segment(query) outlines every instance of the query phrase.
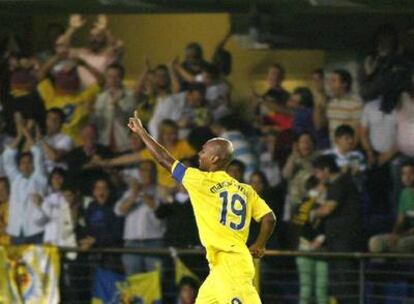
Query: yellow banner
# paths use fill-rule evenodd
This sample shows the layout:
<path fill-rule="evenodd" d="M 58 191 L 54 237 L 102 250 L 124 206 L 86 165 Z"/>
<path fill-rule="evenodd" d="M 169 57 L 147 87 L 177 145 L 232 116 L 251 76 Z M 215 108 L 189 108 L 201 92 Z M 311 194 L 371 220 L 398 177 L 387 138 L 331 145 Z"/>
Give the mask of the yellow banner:
<path fill-rule="evenodd" d="M 27 304 L 56 304 L 60 302 L 59 289 L 59 282 L 60 268 L 59 253 L 56 247 L 26 246 L 12 246 L 8 247 L 0 247 L 0 303 Z"/>

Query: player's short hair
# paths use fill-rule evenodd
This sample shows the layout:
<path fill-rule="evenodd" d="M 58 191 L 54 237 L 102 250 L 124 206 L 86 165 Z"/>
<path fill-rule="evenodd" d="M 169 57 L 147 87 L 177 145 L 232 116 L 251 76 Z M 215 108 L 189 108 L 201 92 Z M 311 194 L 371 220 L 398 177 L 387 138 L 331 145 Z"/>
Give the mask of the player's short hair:
<path fill-rule="evenodd" d="M 328 169 L 330 173 L 336 173 L 340 172 L 340 169 L 336 161 L 336 159 L 335 155 L 331 154 L 326 154 L 328 155 L 322 155 L 316 158 L 312 163 L 313 168 L 316 169 L 325 170 L 323 169 Z"/>
<path fill-rule="evenodd" d="M 355 132 L 353 128 L 351 126 L 344 124 L 339 126 L 335 129 L 334 136 L 336 138 L 340 138 L 344 136 L 349 136 L 353 137 L 355 136 Z"/>

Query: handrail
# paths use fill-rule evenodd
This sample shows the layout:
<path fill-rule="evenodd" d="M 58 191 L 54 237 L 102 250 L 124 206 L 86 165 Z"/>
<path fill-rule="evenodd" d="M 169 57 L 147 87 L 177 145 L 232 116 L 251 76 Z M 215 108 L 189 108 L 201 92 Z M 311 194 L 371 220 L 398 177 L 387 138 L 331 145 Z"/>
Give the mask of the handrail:
<path fill-rule="evenodd" d="M 306 251 L 274 250 L 266 250 L 265 255 L 268 256 L 291 257 L 296 257 L 300 256 L 305 257 L 334 258 L 370 259 L 414 259 L 414 254 L 408 253 L 377 253 L 355 252 L 332 252 L 314 251 L 312 252 Z M 58 247 L 63 252 L 95 253 L 112 254 L 124 254 L 129 253 L 163 255 L 171 255 L 171 248 L 98 248 L 84 249 L 77 247 Z M 201 255 L 205 254 L 205 250 L 201 248 L 184 249 L 182 248 L 173 248 L 177 255 Z"/>

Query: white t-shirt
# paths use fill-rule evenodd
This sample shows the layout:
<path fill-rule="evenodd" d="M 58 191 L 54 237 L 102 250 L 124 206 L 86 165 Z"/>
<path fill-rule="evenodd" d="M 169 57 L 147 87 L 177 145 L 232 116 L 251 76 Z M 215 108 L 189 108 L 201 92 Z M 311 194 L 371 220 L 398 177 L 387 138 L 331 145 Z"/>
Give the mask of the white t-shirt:
<path fill-rule="evenodd" d="M 389 151 L 395 145 L 396 141 L 397 123 L 396 112 L 394 111 L 388 114 L 381 111 L 380 108 L 381 100 L 374 100 L 365 105 L 362 113 L 361 124 L 364 128 L 368 128 L 369 132 L 369 138 L 372 146 L 374 150 L 381 153 Z"/>

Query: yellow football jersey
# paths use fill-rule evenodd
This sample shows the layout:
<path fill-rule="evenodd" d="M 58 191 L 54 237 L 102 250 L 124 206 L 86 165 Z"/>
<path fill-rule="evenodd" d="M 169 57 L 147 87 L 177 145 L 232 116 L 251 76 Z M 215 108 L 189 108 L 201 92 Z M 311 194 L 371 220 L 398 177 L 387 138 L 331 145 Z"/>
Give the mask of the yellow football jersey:
<path fill-rule="evenodd" d="M 211 263 L 211 259 L 218 251 L 231 252 L 238 252 L 245 253 L 247 249 L 246 242 L 248 237 L 250 224 L 252 218 L 258 221 L 265 215 L 272 211 L 269 207 L 258 195 L 251 186 L 239 182 L 223 171 L 211 172 L 204 172 L 195 168 L 187 168 L 181 163 L 177 161 L 173 164 L 172 172 L 173 176 L 177 181 L 182 183 L 188 192 L 192 203 L 202 245 L 207 249 L 207 258 Z"/>

